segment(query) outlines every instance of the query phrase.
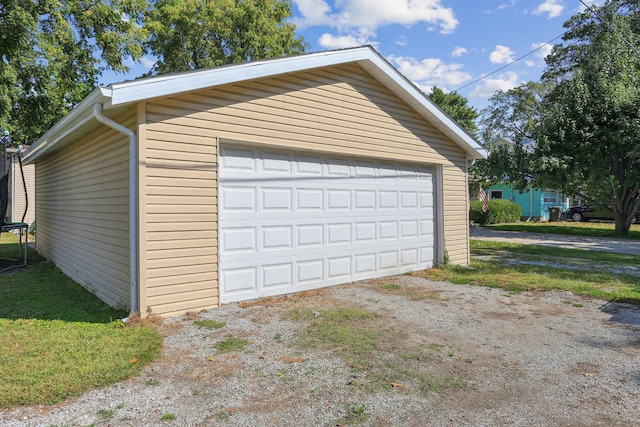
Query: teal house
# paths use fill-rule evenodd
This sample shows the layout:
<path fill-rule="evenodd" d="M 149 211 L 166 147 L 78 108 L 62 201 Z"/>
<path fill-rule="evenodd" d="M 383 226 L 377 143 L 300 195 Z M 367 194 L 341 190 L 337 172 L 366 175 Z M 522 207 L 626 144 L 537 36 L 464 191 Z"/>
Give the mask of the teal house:
<path fill-rule="evenodd" d="M 513 201 L 522 207 L 522 215 L 521 220 L 549 220 L 550 216 L 549 207 L 559 207 L 561 213 L 566 212 L 570 206 L 571 199 L 557 191 L 536 189 L 530 188 L 522 192 L 515 190 L 508 184 L 497 184 L 487 188 L 487 195 L 489 199 L 503 199 Z M 489 144 L 489 152 L 500 147 L 507 147 L 508 150 L 515 144 L 508 139 L 502 137 L 498 137 Z M 534 141 L 525 141 L 522 146 L 528 151 L 533 151 Z"/>
<path fill-rule="evenodd" d="M 556 191 L 548 191 L 537 189 L 530 189 L 522 192 L 512 189 L 510 185 L 506 184 L 499 184 L 491 186 L 487 191 L 488 199 L 501 199 L 510 200 L 521 206 L 522 210 L 522 220 L 549 220 L 549 207 L 560 207 L 560 212 L 565 212 L 569 209 L 570 203 L 570 198 Z"/>

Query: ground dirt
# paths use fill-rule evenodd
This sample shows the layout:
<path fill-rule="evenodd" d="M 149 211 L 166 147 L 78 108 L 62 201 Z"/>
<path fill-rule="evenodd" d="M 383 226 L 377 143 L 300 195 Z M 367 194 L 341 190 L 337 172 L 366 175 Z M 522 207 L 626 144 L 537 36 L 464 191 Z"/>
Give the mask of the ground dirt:
<path fill-rule="evenodd" d="M 512 295 L 502 290 L 429 281 L 414 274 L 361 282 L 283 297 L 225 306 L 217 309 L 166 320 L 160 328 L 166 337 L 163 357 L 146 368 L 142 375 L 52 406 L 21 407 L 0 412 L 0 426 L 329 426 L 352 425 L 385 426 L 640 426 L 640 308 L 632 305 L 599 301 L 564 292 L 526 292 Z M 325 310 L 354 309 L 374 315 L 351 320 L 343 324 L 366 335 L 348 335 L 342 345 L 328 346 L 312 340 L 322 327 Z M 222 353 L 213 347 L 231 337 L 247 339 L 247 345 L 241 350 Z M 205 318 L 227 323 L 220 329 L 199 328 L 194 322 Z M 357 352 L 349 351 L 358 339 L 375 338 L 369 348 L 364 341 Z M 311 318 L 296 318 L 292 312 L 311 312 Z M 340 342 L 337 335 L 328 339 Z"/>

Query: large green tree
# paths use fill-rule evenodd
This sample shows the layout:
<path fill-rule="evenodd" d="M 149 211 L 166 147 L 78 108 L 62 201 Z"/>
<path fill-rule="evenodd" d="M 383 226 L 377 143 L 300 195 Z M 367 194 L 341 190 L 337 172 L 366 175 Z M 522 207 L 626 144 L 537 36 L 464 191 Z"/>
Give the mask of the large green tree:
<path fill-rule="evenodd" d="M 478 128 L 476 121 L 480 115 L 476 109 L 468 105 L 468 100 L 464 97 L 454 92 L 450 93 L 445 93 L 441 88 L 434 86 L 431 92 L 428 96 L 432 101 L 466 130 L 475 138 L 477 138 Z"/>
<path fill-rule="evenodd" d="M 202 68 L 303 53 L 306 46 L 302 38 L 295 35 L 295 25 L 286 21 L 291 15 L 291 3 L 287 0 L 218 0 L 214 1 L 192 0 L 155 0 L 152 8 L 145 19 L 145 26 L 150 32 L 149 48 L 157 60 L 152 73 L 160 73 L 192 70 Z"/>
<path fill-rule="evenodd" d="M 143 54 L 146 31 L 140 26 L 142 13 L 147 7 L 146 0 L 111 0 L 107 2 L 84 0 L 0 0 L 0 116 L 0 127 L 9 130 L 15 140 L 26 143 L 33 141 L 63 116 L 96 86 L 97 80 L 104 70 L 128 71 L 123 62 L 126 57 L 139 58 Z"/>
<path fill-rule="evenodd" d="M 189 70 L 300 53 L 307 47 L 303 40 L 295 35 L 295 26 L 286 21 L 291 15 L 291 2 L 285 0 L 0 0 L 0 128 L 9 130 L 15 140 L 28 143 L 38 138 L 97 86 L 100 76 L 106 70 L 128 72 L 127 61 L 140 59 L 145 52 L 155 55 L 157 60 L 151 74 Z"/>
<path fill-rule="evenodd" d="M 535 147 L 534 132 L 541 119 L 541 102 L 552 86 L 548 83 L 528 82 L 507 91 L 498 90 L 490 99 L 488 106 L 482 111 L 481 122 L 483 139 L 489 147 L 489 154 L 487 160 L 483 162 L 478 162 L 478 166 L 472 170 L 472 179 L 481 180 L 487 185 L 499 183 L 508 183 L 517 189 L 522 191 L 530 186 L 536 186 L 536 177 L 531 165 L 534 156 L 533 151 Z M 512 145 L 502 145 L 495 147 L 494 142 L 499 138 L 509 141 Z"/>
<path fill-rule="evenodd" d="M 565 44 L 556 47 L 549 58 L 546 77 L 558 84 L 543 102 L 541 122 L 535 133 L 538 149 L 537 170 L 542 181 L 566 192 L 583 194 L 599 204 L 613 206 L 615 225 L 615 234 L 627 234 L 633 216 L 638 212 L 637 200 L 640 188 L 640 38 L 636 24 L 638 1 L 609 1 L 602 7 L 589 9 L 575 16 L 564 25 L 569 29 L 564 37 Z"/>

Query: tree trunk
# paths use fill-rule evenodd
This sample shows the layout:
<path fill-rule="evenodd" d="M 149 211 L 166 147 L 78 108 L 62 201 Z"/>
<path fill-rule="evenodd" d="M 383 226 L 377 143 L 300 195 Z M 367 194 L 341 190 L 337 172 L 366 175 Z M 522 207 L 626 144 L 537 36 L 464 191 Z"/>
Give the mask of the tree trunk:
<path fill-rule="evenodd" d="M 614 210 L 615 230 L 615 235 L 624 236 L 628 235 L 629 230 L 631 221 L 630 222 L 630 217 L 628 218 L 628 214 L 622 213 Z"/>

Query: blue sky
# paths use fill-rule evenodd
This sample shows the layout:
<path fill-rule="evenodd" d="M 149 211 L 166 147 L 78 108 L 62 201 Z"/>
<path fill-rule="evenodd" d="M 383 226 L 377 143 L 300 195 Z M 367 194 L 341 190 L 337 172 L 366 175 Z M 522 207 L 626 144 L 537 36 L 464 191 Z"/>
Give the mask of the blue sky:
<path fill-rule="evenodd" d="M 564 32 L 563 23 L 584 8 L 580 0 L 293 0 L 293 21 L 297 26 L 297 32 L 310 45 L 309 52 L 351 47 L 370 44 L 417 86 L 428 93 L 435 84 L 447 92 L 456 91 L 467 98 L 470 104 L 479 110 L 486 107 L 488 98 L 497 90 L 507 90 L 527 81 L 538 80 L 544 70 L 544 58 L 558 39 L 543 47 Z M 129 75 L 105 74 L 103 80 L 107 83 L 135 78 L 147 71 L 153 63 L 152 58 L 145 58 L 141 64 L 136 64 Z M 540 47 L 540 49 L 504 69 L 498 69 Z M 582 0 L 588 5 L 602 5 L 605 0 Z M 469 84 L 491 73 L 495 73 L 475 83 Z"/>

